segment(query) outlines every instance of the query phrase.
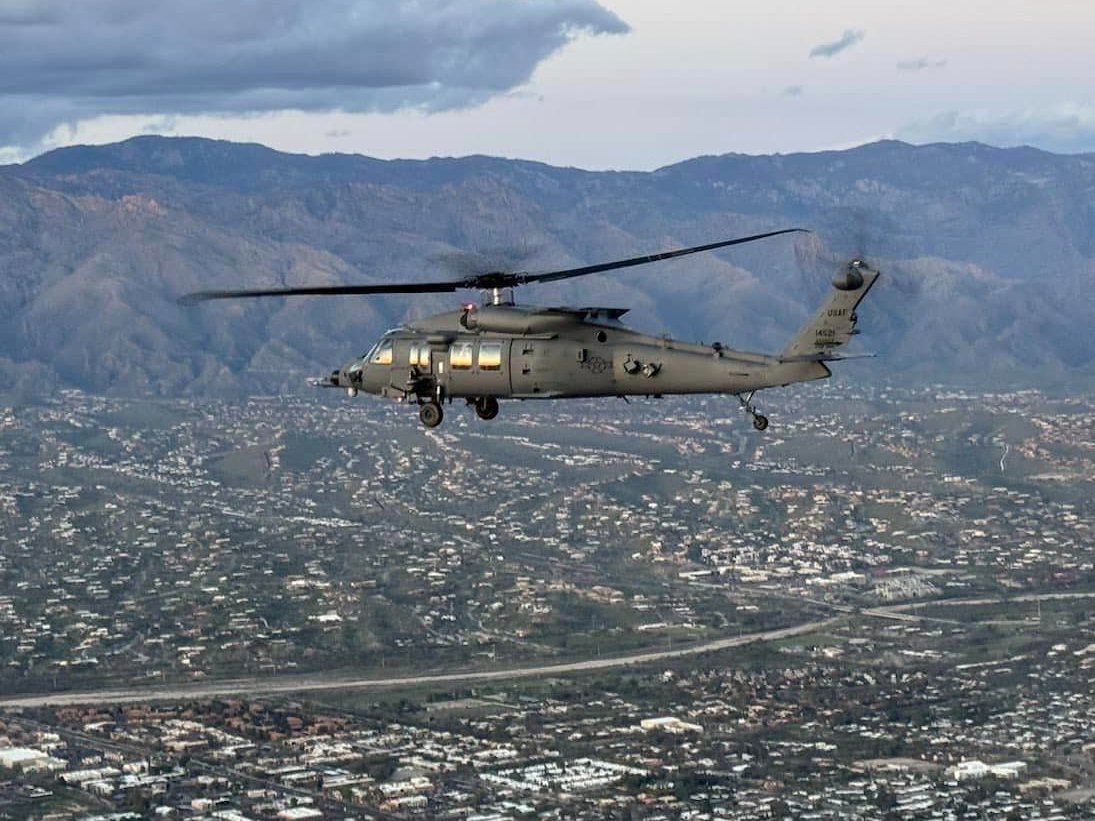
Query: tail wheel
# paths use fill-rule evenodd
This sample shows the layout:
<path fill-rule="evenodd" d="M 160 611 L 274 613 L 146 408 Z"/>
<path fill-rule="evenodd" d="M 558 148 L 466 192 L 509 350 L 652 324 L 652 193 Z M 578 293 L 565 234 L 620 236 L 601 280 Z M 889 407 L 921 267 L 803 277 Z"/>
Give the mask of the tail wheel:
<path fill-rule="evenodd" d="M 499 404 L 496 398 L 489 396 L 478 398 L 475 403 L 475 411 L 478 417 L 484 420 L 490 420 L 495 418 L 499 412 Z"/>
<path fill-rule="evenodd" d="M 757 391 L 752 391 L 747 394 L 734 394 L 744 410 L 752 416 L 754 428 L 758 431 L 762 431 L 766 430 L 769 424 L 769 420 L 755 409 L 752 403 L 752 399 Z"/>
<path fill-rule="evenodd" d="M 434 428 L 442 423 L 444 415 L 442 407 L 434 401 L 423 403 L 420 408 L 420 420 L 426 428 Z"/>

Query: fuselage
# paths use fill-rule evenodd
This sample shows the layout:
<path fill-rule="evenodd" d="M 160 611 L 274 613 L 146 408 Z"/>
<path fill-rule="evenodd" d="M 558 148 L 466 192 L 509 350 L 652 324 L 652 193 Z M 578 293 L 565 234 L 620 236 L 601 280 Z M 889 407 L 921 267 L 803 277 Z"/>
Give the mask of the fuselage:
<path fill-rule="evenodd" d="M 718 345 L 695 344 L 636 332 L 619 322 L 622 309 L 576 309 L 499 305 L 444 313 L 389 331 L 364 355 L 349 362 L 331 376 L 331 384 L 398 399 L 420 401 L 483 397 L 529 399 L 709 393 L 740 393 L 827 377 L 831 373 L 822 362 L 786 361 L 771 355 L 730 350 Z"/>

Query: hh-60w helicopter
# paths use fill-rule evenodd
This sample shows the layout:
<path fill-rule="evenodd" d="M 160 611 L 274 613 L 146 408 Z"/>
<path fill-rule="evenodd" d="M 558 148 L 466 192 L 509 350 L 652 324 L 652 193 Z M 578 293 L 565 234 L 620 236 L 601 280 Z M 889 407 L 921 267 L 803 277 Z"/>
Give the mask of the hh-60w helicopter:
<path fill-rule="evenodd" d="M 386 332 L 365 355 L 351 360 L 314 385 L 346 388 L 352 397 L 361 391 L 419 404 L 421 423 L 431 429 L 443 422 L 443 404 L 465 398 L 481 419 L 491 420 L 499 413 L 499 399 L 553 399 L 595 397 L 660 396 L 668 394 L 733 394 L 752 417 L 755 429 L 766 430 L 769 421 L 751 403 L 757 390 L 830 377 L 827 362 L 848 358 L 834 352 L 856 333 L 857 307 L 880 274 L 858 258 L 844 265 L 832 280 L 834 291 L 779 355 L 752 353 L 714 345 L 695 344 L 635 332 L 620 321 L 627 308 L 583 307 L 538 307 L 513 304 L 512 291 L 516 286 L 556 281 L 656 262 L 801 231 L 789 228 L 683 249 L 575 268 L 539 273 L 494 271 L 454 281 L 203 291 L 181 298 L 186 303 L 233 298 L 450 292 L 477 288 L 488 295 L 481 305 L 465 304 L 461 309 L 429 317 Z"/>

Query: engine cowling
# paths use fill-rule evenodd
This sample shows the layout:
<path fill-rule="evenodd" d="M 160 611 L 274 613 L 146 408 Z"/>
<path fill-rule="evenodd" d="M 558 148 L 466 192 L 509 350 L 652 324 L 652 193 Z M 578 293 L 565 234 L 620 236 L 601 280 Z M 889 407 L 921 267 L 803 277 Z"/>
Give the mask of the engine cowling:
<path fill-rule="evenodd" d="M 489 305 L 466 309 L 460 319 L 460 324 L 467 329 L 499 333 L 522 335 L 529 334 L 549 333 L 574 324 L 575 320 L 571 314 L 528 310 L 512 306 L 500 306 Z"/>

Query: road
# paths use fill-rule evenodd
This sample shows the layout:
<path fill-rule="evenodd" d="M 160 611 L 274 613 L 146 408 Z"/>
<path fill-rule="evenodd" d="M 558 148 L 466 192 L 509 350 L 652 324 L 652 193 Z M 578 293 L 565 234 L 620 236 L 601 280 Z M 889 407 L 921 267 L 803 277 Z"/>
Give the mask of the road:
<path fill-rule="evenodd" d="M 718 639 L 681 648 L 649 651 L 613 657 L 601 657 L 580 661 L 502 669 L 451 672 L 379 678 L 334 677 L 309 675 L 269 678 L 244 678 L 177 686 L 103 689 L 0 698 L 0 708 L 62 706 L 87 703 L 104 704 L 182 700 L 245 695 L 266 695 L 344 689 L 377 689 L 552 676 L 645 664 L 739 647 L 754 642 L 775 641 L 826 629 L 840 619 L 828 618 L 785 628 Z"/>
<path fill-rule="evenodd" d="M 675 649 L 653 650 L 631 654 L 544 665 L 484 670 L 470 670 L 377 678 L 359 678 L 350 676 L 310 675 L 231 679 L 184 685 L 76 691 L 0 698 L 0 708 L 60 706 L 91 703 L 107 704 L 194 699 L 246 695 L 267 695 L 343 689 L 378 689 L 552 676 L 646 664 L 729 649 L 755 642 L 775 641 L 826 629 L 850 615 L 911 621 L 947 621 L 907 612 L 933 605 L 968 606 L 1018 602 L 1028 602 L 1095 598 L 1095 592 L 1028 594 L 1008 598 L 990 597 L 959 599 L 937 599 L 860 610 L 850 606 L 827 604 L 840 615 L 790 627 L 718 639 Z"/>

